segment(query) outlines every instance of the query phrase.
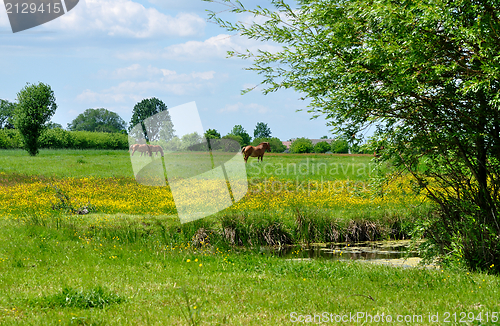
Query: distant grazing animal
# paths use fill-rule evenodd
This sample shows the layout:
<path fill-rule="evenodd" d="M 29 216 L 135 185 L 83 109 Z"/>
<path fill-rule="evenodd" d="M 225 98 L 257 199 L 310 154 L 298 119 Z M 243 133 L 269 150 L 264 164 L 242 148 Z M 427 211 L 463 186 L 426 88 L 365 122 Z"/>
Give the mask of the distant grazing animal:
<path fill-rule="evenodd" d="M 133 156 L 136 151 L 141 153 L 141 157 L 144 152 L 145 156 L 147 152 L 150 155 L 148 156 L 152 156 L 151 147 L 146 144 L 134 144 L 136 145 L 132 145 L 131 147 L 132 153 L 131 151 L 131 156 Z"/>
<path fill-rule="evenodd" d="M 138 146 L 140 144 L 132 144 L 134 145 L 130 145 L 129 150 L 129 152 L 131 152 L 135 149 L 134 148 Z"/>
<path fill-rule="evenodd" d="M 158 156 L 158 152 L 160 152 L 160 153 L 163 158 L 164 154 L 162 147 L 158 145 L 150 145 L 151 155 L 154 151 L 156 155 L 154 156 Z"/>
<path fill-rule="evenodd" d="M 246 164 L 247 163 L 248 157 L 257 157 L 258 161 L 260 160 L 263 161 L 263 157 L 266 150 L 270 152 L 271 152 L 271 150 L 269 142 L 263 142 L 256 146 L 249 146 L 243 147 L 242 151 L 241 151 L 244 155 L 244 159 Z"/>

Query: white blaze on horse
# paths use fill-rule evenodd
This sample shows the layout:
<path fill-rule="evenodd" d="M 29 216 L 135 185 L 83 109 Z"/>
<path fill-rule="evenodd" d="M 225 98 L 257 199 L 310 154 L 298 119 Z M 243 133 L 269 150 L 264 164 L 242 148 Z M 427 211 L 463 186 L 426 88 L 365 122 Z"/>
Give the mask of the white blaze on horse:
<path fill-rule="evenodd" d="M 262 142 L 257 146 L 253 147 L 255 146 L 248 145 L 250 146 L 243 147 L 241 152 L 245 155 L 244 156 L 245 163 L 247 163 L 248 157 L 257 157 L 258 161 L 260 160 L 263 161 L 263 157 L 266 150 L 270 152 L 271 152 L 271 150 L 269 142 Z"/>

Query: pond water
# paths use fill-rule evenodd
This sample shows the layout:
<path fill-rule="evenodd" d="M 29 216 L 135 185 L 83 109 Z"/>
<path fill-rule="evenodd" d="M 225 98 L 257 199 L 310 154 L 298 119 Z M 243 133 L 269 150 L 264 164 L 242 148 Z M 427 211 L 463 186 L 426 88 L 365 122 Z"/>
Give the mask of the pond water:
<path fill-rule="evenodd" d="M 346 261 L 353 260 L 364 262 L 404 267 L 416 267 L 421 260 L 416 251 L 410 251 L 410 240 L 398 240 L 394 241 L 371 241 L 349 244 L 344 243 L 324 244 L 311 244 L 307 246 L 289 247 L 273 252 L 286 259 L 295 260 L 325 259 Z"/>

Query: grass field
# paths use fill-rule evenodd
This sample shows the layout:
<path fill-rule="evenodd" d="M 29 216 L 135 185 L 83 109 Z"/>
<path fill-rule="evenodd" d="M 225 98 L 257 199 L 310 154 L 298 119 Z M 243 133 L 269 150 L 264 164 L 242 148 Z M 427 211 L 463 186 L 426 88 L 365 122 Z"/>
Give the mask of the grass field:
<path fill-rule="evenodd" d="M 292 325 L 309 319 L 316 324 L 371 324 L 368 318 L 389 318 L 395 324 L 451 324 L 494 325 L 500 322 L 499 277 L 456 269 L 405 269 L 359 263 L 301 259 L 303 252 L 298 247 L 292 260 L 276 257 L 262 246 L 334 240 L 399 237 L 408 233 L 418 215 L 427 213 L 431 207 L 422 197 L 412 193 L 410 181 L 404 178 L 391 183 L 380 193 L 371 183 L 370 156 L 282 155 L 266 155 L 262 165 L 249 161 L 247 172 L 250 183 L 249 193 L 236 205 L 205 219 L 180 225 L 168 188 L 142 186 L 135 183 L 127 151 L 65 151 L 43 150 L 33 159 L 21 151 L 4 150 L 0 155 L 0 324 L 11 325 Z M 84 206 L 93 211 L 85 216 L 70 213 Z M 328 182 L 336 182 L 336 188 L 327 188 Z M 278 187 L 288 181 L 288 188 Z"/>

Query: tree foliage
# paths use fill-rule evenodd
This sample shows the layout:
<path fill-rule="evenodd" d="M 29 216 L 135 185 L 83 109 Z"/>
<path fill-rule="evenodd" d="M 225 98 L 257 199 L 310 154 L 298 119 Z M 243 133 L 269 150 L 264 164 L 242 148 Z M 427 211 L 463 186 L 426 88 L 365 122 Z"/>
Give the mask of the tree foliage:
<path fill-rule="evenodd" d="M 271 136 L 271 131 L 267 124 L 262 122 L 258 122 L 254 130 L 254 138 L 270 138 Z"/>
<path fill-rule="evenodd" d="M 42 132 L 46 127 L 46 125 L 54 114 L 57 107 L 54 94 L 50 86 L 42 83 L 35 85 L 28 84 L 17 94 L 17 104 L 14 115 L 14 126 L 18 129 L 23 140 L 24 147 L 28 152 L 30 156 L 35 156 L 38 152 L 39 145 L 38 140 Z"/>
<path fill-rule="evenodd" d="M 486 0 L 380 1 L 358 0 L 351 1 L 301 0 L 294 9 L 283 0 L 272 1 L 274 8 L 247 9 L 238 1 L 222 0 L 234 14 L 250 14 L 256 17 L 251 24 L 233 23 L 222 20 L 214 13 L 210 17 L 225 28 L 250 38 L 282 44 L 282 51 L 232 52 L 233 56 L 253 59 L 253 64 L 249 69 L 261 74 L 265 94 L 283 88 L 291 88 L 301 92 L 310 103 L 309 111 L 314 117 L 325 116 L 332 127 L 349 138 L 370 125 L 377 126 L 376 137 L 387 144 L 379 153 L 381 160 L 390 160 L 396 168 L 412 174 L 418 187 L 437 205 L 439 211 L 422 222 L 421 230 L 427 241 L 425 245 L 443 257 L 464 262 L 471 268 L 500 271 L 500 222 L 498 217 L 500 200 L 500 62 L 497 57 L 500 52 L 500 17 L 497 1 Z"/>
<path fill-rule="evenodd" d="M 223 135 L 222 139 L 228 139 L 233 140 L 239 143 L 241 147 L 246 146 L 248 145 L 244 145 L 244 142 L 242 137 L 238 135 L 229 134 L 224 136 Z"/>
<path fill-rule="evenodd" d="M 344 153 L 344 154 L 349 152 L 349 145 L 347 141 L 348 140 L 343 139 L 339 138 L 341 139 L 337 139 L 331 143 L 331 151 L 334 153 Z"/>
<path fill-rule="evenodd" d="M 207 139 L 220 139 L 221 137 L 220 133 L 217 130 L 213 129 L 209 129 L 205 132 L 204 137 Z"/>
<path fill-rule="evenodd" d="M 155 141 L 161 139 L 168 142 L 175 136 L 175 132 L 174 127 L 168 112 L 166 112 L 164 119 L 154 119 L 153 118 L 147 129 L 143 121 L 150 117 L 167 110 L 167 106 L 160 100 L 154 97 L 149 99 L 144 99 L 136 104 L 134 107 L 132 117 L 129 126 L 129 131 L 131 131 L 134 126 L 140 123 L 144 134 L 138 135 L 131 135 L 137 138 L 144 138 L 148 141 Z"/>
<path fill-rule="evenodd" d="M 14 128 L 14 113 L 16 105 L 15 103 L 10 102 L 6 100 L 0 99 L 0 129 L 10 129 Z"/>
<path fill-rule="evenodd" d="M 314 145 L 314 152 L 317 153 L 325 153 L 331 150 L 331 147 L 329 143 L 325 141 L 321 141 L 323 142 L 319 142 Z"/>
<path fill-rule="evenodd" d="M 256 146 L 263 142 L 269 142 L 270 144 L 272 154 L 273 153 L 282 153 L 287 149 L 286 147 L 279 138 L 275 137 L 267 137 L 265 138 L 256 138 L 252 141 L 251 146 Z"/>
<path fill-rule="evenodd" d="M 105 132 L 119 132 L 126 128 L 126 123 L 119 115 L 114 112 L 109 111 L 103 108 L 99 108 L 97 109 L 88 109 L 83 112 L 76 117 L 72 122 L 68 124 L 68 129 L 72 131 L 82 131 Z"/>
<path fill-rule="evenodd" d="M 251 141 L 251 137 L 241 125 L 235 125 L 229 134 L 230 135 L 239 136 L 243 139 L 242 140 L 241 146 L 245 146 L 249 145 Z"/>
<path fill-rule="evenodd" d="M 63 129 L 62 125 L 58 123 L 56 123 L 52 121 L 51 121 L 47 123 L 46 126 L 47 129 Z"/>
<path fill-rule="evenodd" d="M 181 139 L 182 143 L 182 149 L 188 149 L 193 146 L 198 144 L 202 143 L 203 139 L 203 137 L 196 132 L 194 132 L 192 133 L 183 135 Z"/>
<path fill-rule="evenodd" d="M 290 146 L 290 152 L 293 153 L 310 153 L 312 152 L 314 148 L 311 140 L 306 138 L 299 138 L 295 140 L 294 140 Z"/>

